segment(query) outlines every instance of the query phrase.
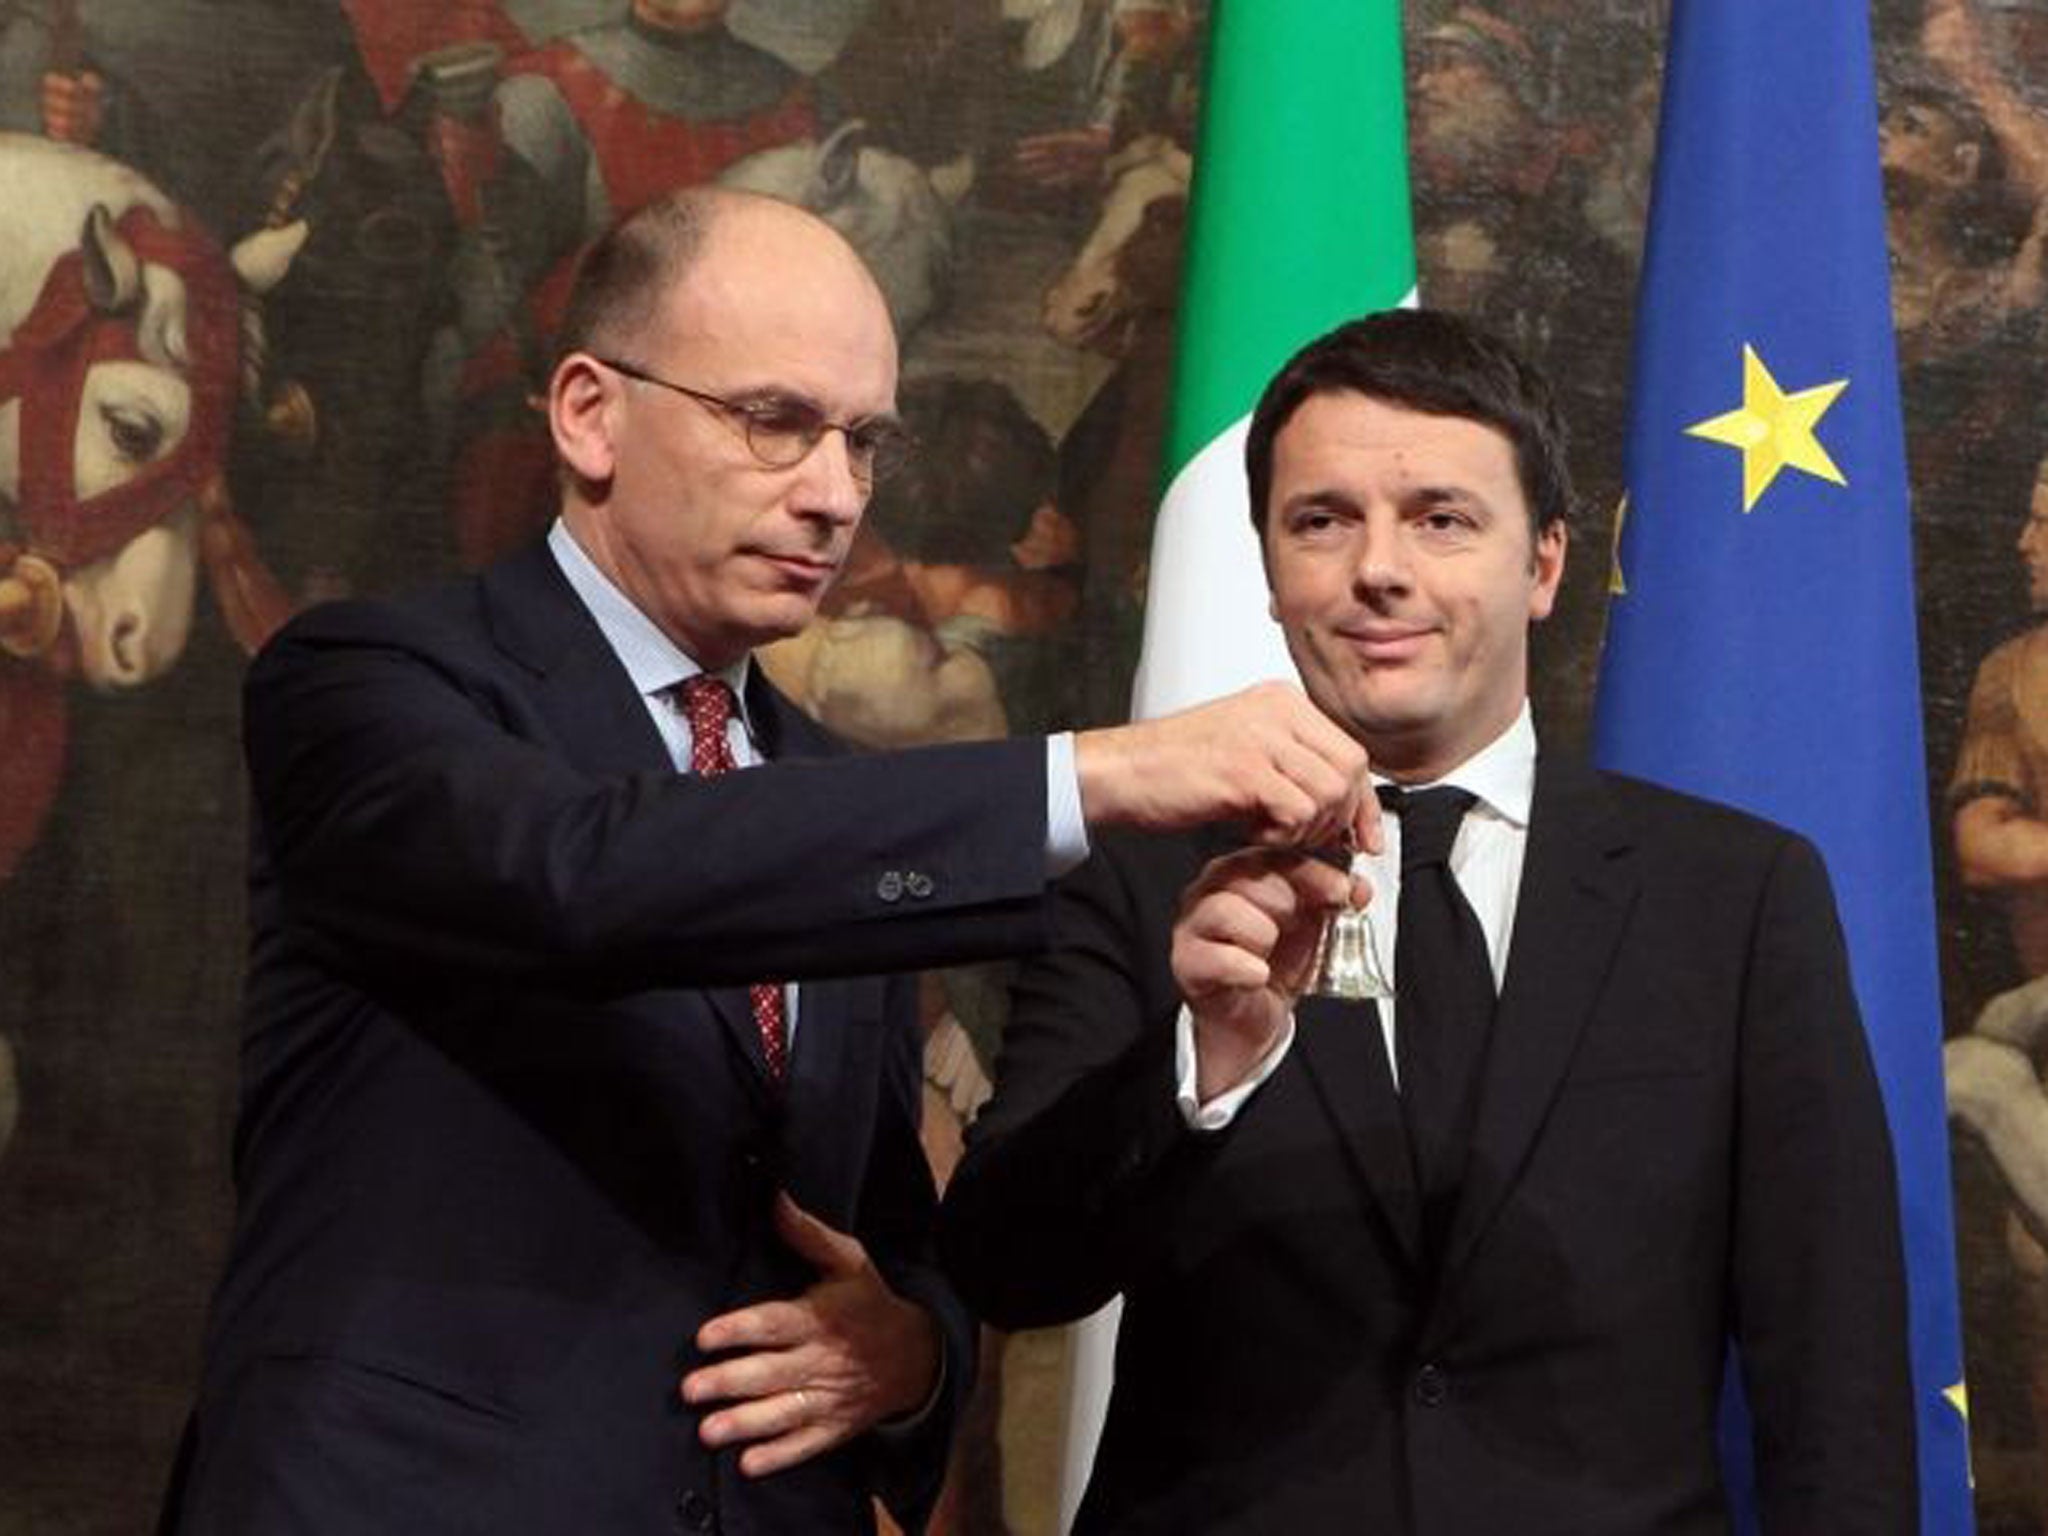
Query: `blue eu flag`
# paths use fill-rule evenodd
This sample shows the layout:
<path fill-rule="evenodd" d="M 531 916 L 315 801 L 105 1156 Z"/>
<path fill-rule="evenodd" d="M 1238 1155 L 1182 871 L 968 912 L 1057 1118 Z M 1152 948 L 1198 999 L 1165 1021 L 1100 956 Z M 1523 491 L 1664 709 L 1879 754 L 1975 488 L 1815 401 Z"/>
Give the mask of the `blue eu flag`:
<path fill-rule="evenodd" d="M 1942 1536 L 1971 1530 L 1940 1047 L 1941 1035 L 1906 476 L 1893 342 L 1868 14 L 1863 0 L 1674 0 L 1647 246 L 1638 306 L 1627 474 L 1595 718 L 1596 755 L 1604 765 L 1747 808 L 1802 831 L 1822 848 L 1837 888 L 1857 989 L 1895 1140 L 1908 1264 L 1924 1529 Z"/>

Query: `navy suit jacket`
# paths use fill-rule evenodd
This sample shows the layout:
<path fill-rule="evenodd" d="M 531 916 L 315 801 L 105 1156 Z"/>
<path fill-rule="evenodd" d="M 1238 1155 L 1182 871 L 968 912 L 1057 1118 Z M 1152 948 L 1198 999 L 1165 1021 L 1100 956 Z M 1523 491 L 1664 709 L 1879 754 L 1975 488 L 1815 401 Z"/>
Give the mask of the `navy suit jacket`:
<path fill-rule="evenodd" d="M 330 606 L 289 625 L 251 669 L 244 730 L 256 808 L 242 1102 L 236 1136 L 237 1228 L 209 1328 L 204 1380 L 168 1512 L 189 1532 L 867 1531 L 875 1492 L 917 1525 L 936 1492 L 955 1411 L 972 1376 L 972 1327 L 929 1253 L 934 1194 L 917 1138 L 921 1056 L 912 979 L 891 972 L 1028 949 L 1044 940 L 1044 745 L 1028 740 L 866 758 L 847 755 L 758 677 L 747 701 L 768 764 L 711 780 L 676 775 L 640 696 L 544 548 L 407 602 Z M 945 1400 L 915 1428 L 875 1433 L 787 1473 L 752 1481 L 703 1446 L 677 1388 L 706 1318 L 762 1298 L 795 1296 L 813 1277 L 771 1231 L 771 1198 L 779 1187 L 828 1224 L 857 1233 L 890 1283 L 937 1315 L 945 1343 Z M 746 1001 L 747 982 L 803 981 L 787 1084 L 767 1081 Z"/>
<path fill-rule="evenodd" d="M 1125 1296 L 1108 1421 L 1078 1532 L 1409 1532 L 1440 1536 L 1718 1536 L 1729 1529 L 1716 1455 L 1716 1416 L 1729 1337 L 1738 1342 L 1755 1420 L 1760 1510 L 1769 1535 L 1873 1536 L 1917 1527 L 1903 1276 L 1890 1146 L 1824 871 L 1809 844 L 1753 818 L 1546 756 L 1539 766 L 1517 915 L 1465 1178 L 1440 1263 L 1426 1259 L 1404 1133 L 1376 1017 L 1363 1005 L 1305 1004 L 1290 1055 L 1223 1132 L 1190 1133 L 1172 1101 L 1175 989 L 1167 944 L 1181 890 L 1230 838 L 1108 838 L 1055 897 L 1056 948 L 1023 968 L 990 1102 L 946 1195 L 941 1247 L 968 1301 L 1003 1326 L 1047 1325 Z"/>

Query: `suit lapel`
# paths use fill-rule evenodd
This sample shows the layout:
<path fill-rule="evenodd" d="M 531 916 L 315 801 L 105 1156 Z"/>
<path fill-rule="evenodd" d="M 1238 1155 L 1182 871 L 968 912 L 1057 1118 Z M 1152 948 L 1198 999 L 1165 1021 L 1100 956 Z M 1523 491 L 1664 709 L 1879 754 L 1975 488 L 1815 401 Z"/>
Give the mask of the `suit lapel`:
<path fill-rule="evenodd" d="M 801 986 L 798 1023 L 783 1091 L 785 1147 L 793 1186 L 801 1189 L 812 1213 L 850 1228 L 855 1216 L 884 1075 L 874 1058 L 883 1047 L 885 1032 L 871 1024 L 883 1011 L 872 995 L 888 983 L 873 977 L 808 981 Z M 758 662 L 749 671 L 745 703 L 756 743 L 765 760 L 788 760 L 842 755 L 845 748 L 770 684 Z M 757 1039 L 751 1039 L 751 1060 L 760 1061 Z"/>
<path fill-rule="evenodd" d="M 489 568 L 480 578 L 485 616 L 493 640 L 532 678 L 531 702 L 548 724 L 565 759 L 593 775 L 675 772 L 674 764 L 642 698 L 602 632 L 544 544 L 536 544 Z M 766 682 L 758 665 L 750 668 L 747 709 L 765 756 L 816 755 L 828 740 Z M 766 1101 L 771 1093 L 747 987 L 723 986 L 699 989 L 746 1062 Z"/>
<path fill-rule="evenodd" d="M 1394 1090 L 1379 1015 L 1375 1005 L 1306 996 L 1295 1004 L 1295 1039 L 1290 1051 L 1364 1188 L 1379 1206 L 1399 1251 L 1411 1266 L 1418 1261 L 1420 1233 L 1420 1209 L 1405 1130 Z M 1192 858 L 1185 879 L 1190 880 L 1211 860 L 1249 845 L 1246 829 L 1235 823 L 1216 823 L 1191 833 Z M 1181 892 L 1177 887 L 1166 896 L 1165 921 L 1178 908 Z"/>
<path fill-rule="evenodd" d="M 712 1000 L 752 1067 L 762 1090 L 778 1095 L 793 1117 L 809 1104 L 815 1091 L 830 1096 L 841 1064 L 847 995 L 844 984 L 815 980 L 802 985 L 786 1080 L 779 1090 L 771 1086 L 747 987 L 710 989 Z M 833 740 L 768 683 L 758 661 L 748 669 L 745 709 L 753 739 L 763 761 L 827 755 L 833 748 Z M 829 1117 L 833 1106 L 819 1102 L 811 1108 Z"/>
<path fill-rule="evenodd" d="M 1357 1173 L 1379 1203 L 1402 1254 L 1412 1268 L 1418 1263 L 1420 1247 L 1420 1210 L 1407 1137 L 1394 1091 L 1379 1012 L 1374 1004 L 1308 997 L 1297 1002 L 1295 1050 Z"/>
<path fill-rule="evenodd" d="M 1609 973 L 1637 892 L 1636 877 L 1626 857 L 1627 837 L 1596 774 L 1579 763 L 1539 760 L 1527 847 L 1506 977 L 1486 1056 L 1470 1158 L 1446 1247 L 1444 1273 L 1448 1277 L 1467 1259 L 1523 1165 L 1548 1113 L 1587 1020 Z"/>
<path fill-rule="evenodd" d="M 802 986 L 800 1021 L 783 1091 L 785 1148 L 792 1187 L 801 1189 L 811 1211 L 837 1224 L 849 1224 L 857 1205 L 857 1192 L 865 1170 L 864 1150 L 870 1144 L 882 1074 L 872 1060 L 882 1041 L 882 1031 L 860 1022 L 875 1012 L 857 1007 L 858 994 L 885 986 L 879 979 L 809 981 Z"/>
<path fill-rule="evenodd" d="M 531 701 L 552 728 L 561 755 L 577 767 L 598 775 L 674 770 L 672 762 L 642 699 L 593 618 L 577 596 L 544 544 L 537 544 L 485 571 L 480 579 L 486 620 L 495 643 L 532 678 Z"/>
<path fill-rule="evenodd" d="M 844 990 L 828 982 L 806 982 L 801 989 L 785 1083 L 779 1087 L 771 1084 L 748 985 L 705 988 L 706 997 L 751 1071 L 749 1080 L 768 1105 L 796 1114 L 801 1104 L 797 1088 L 799 1073 L 815 1079 L 821 1073 L 828 1092 L 841 1048 L 839 1015 L 844 1013 Z M 746 717 L 762 760 L 817 755 L 830 741 L 765 679 L 758 663 L 749 668 L 746 690 Z M 760 978 L 781 984 L 786 978 Z"/>

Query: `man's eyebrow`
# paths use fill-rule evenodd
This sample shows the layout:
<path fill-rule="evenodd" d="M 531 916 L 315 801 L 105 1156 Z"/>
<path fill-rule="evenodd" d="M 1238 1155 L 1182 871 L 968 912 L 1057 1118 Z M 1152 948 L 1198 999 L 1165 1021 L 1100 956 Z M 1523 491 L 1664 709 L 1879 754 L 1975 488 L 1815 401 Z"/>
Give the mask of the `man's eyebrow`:
<path fill-rule="evenodd" d="M 801 391 L 770 383 L 733 390 L 730 398 L 736 403 L 747 405 L 774 405 L 792 407 L 813 412 L 820 415 L 825 414 L 819 403 Z"/>
<path fill-rule="evenodd" d="M 1283 513 L 1306 509 L 1350 510 L 1359 505 L 1355 496 L 1337 487 L 1315 487 L 1289 495 L 1280 505 Z"/>
<path fill-rule="evenodd" d="M 835 419 L 820 403 L 801 391 L 773 384 L 762 385 L 735 391 L 730 397 L 734 403 L 744 406 L 779 406 L 796 408 L 824 419 Z M 899 431 L 904 430 L 902 419 L 893 407 L 881 412 L 849 418 L 848 424 L 856 427 L 883 426 Z"/>
<path fill-rule="evenodd" d="M 1489 502 L 1477 492 L 1467 487 L 1453 484 L 1425 484 L 1412 487 L 1402 496 L 1402 503 L 1407 506 L 1425 509 L 1438 506 L 1452 506 L 1488 512 L 1492 510 Z"/>

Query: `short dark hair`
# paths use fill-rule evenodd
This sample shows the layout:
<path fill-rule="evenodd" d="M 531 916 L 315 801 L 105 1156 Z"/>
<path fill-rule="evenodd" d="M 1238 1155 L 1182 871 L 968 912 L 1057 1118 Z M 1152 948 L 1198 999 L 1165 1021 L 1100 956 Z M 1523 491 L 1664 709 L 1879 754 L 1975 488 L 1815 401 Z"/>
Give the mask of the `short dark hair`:
<path fill-rule="evenodd" d="M 554 350 L 556 362 L 578 350 L 612 354 L 654 323 L 662 303 L 701 252 L 713 220 L 729 195 L 699 186 L 670 193 L 616 222 L 581 255 Z"/>
<path fill-rule="evenodd" d="M 1295 413 L 1312 396 L 1352 392 L 1390 405 L 1427 414 L 1466 418 L 1500 430 L 1514 447 L 1519 480 L 1535 533 L 1571 520 L 1573 496 L 1565 455 L 1566 429 L 1551 389 L 1540 373 L 1504 343 L 1456 314 L 1441 310 L 1392 309 L 1348 321 L 1297 350 L 1266 387 L 1252 415 L 1245 452 L 1253 525 L 1264 536 L 1271 488 L 1275 439 Z"/>
<path fill-rule="evenodd" d="M 998 567 L 1011 564 L 1010 545 L 1028 533 L 1033 512 L 1055 495 L 1056 453 L 1049 436 L 1007 386 L 993 379 L 942 374 L 907 382 L 899 393 L 899 414 L 919 446 L 906 467 L 877 486 L 867 515 L 897 553 L 920 562 Z"/>

